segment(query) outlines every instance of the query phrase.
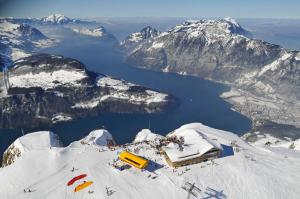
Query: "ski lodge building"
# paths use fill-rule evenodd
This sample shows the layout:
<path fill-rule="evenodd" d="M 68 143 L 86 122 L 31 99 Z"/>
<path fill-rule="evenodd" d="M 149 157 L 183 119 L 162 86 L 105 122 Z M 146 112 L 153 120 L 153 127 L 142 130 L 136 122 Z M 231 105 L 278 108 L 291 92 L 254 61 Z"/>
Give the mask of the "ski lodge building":
<path fill-rule="evenodd" d="M 168 135 L 167 137 L 172 138 L 172 137 L 178 140 L 182 140 L 182 143 L 171 142 L 161 148 L 161 151 L 165 158 L 165 159 L 169 166 L 173 167 L 177 167 L 189 165 L 194 164 L 213 159 L 220 157 L 223 149 L 221 145 L 214 140 L 211 139 L 202 133 L 194 129 L 181 129 L 183 130 L 177 129 L 180 131 L 176 131 Z"/>

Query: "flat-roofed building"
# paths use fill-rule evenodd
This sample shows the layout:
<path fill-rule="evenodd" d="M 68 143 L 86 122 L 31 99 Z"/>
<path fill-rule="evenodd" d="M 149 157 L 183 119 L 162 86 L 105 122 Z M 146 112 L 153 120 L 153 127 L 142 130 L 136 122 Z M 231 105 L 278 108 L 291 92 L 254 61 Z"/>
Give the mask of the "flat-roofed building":
<path fill-rule="evenodd" d="M 182 143 L 177 143 L 171 142 L 166 145 L 162 147 L 162 151 L 167 162 L 171 167 L 178 167 L 187 165 L 194 164 L 213 159 L 220 157 L 222 152 L 222 146 L 214 140 L 211 139 L 202 133 L 194 129 L 186 129 L 180 130 L 180 129 L 168 135 L 168 137 L 176 136 L 178 140 L 182 140 Z"/>
<path fill-rule="evenodd" d="M 143 158 L 131 153 L 127 151 L 124 151 L 119 154 L 119 159 L 131 165 L 140 169 L 143 169 L 148 166 L 149 160 Z"/>

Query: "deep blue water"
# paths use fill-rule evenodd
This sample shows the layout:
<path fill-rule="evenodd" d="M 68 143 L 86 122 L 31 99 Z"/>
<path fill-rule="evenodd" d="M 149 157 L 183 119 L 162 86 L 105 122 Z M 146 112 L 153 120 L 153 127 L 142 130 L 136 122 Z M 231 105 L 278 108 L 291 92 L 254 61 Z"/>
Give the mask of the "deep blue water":
<path fill-rule="evenodd" d="M 179 105 L 168 112 L 161 114 L 154 114 L 150 115 L 144 114 L 106 114 L 95 117 L 85 118 L 70 122 L 58 124 L 52 127 L 48 127 L 37 129 L 24 129 L 25 133 L 37 130 L 51 130 L 58 134 L 64 145 L 68 145 L 72 141 L 77 140 L 87 135 L 91 130 L 104 127 L 110 131 L 117 142 L 121 144 L 132 141 L 139 130 L 150 126 L 151 130 L 164 135 L 172 130 L 184 124 L 192 122 L 200 122 L 209 126 L 225 130 L 231 131 L 237 134 L 241 134 L 247 131 L 251 128 L 251 121 L 247 118 L 238 113 L 231 110 L 231 106 L 218 96 L 228 88 L 223 85 L 191 76 L 182 76 L 175 74 L 149 71 L 135 68 L 123 63 L 121 53 L 114 47 L 109 44 L 90 38 L 73 36 L 54 48 L 44 50 L 43 52 L 58 54 L 77 59 L 84 63 L 88 69 L 127 80 L 139 84 L 165 92 L 170 93 L 177 98 Z M 21 130 L 8 130 L 0 129 L 0 159 L 3 152 L 15 139 L 21 135 Z"/>

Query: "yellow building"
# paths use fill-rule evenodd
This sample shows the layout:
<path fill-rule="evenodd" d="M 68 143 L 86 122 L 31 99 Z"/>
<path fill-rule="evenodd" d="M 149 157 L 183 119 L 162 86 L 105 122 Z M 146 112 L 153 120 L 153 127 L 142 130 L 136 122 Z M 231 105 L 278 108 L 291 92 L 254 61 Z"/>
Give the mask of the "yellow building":
<path fill-rule="evenodd" d="M 127 163 L 140 169 L 144 169 L 148 165 L 149 161 L 143 158 L 129 152 L 125 151 L 124 151 L 122 152 L 121 152 L 119 156 L 120 160 L 121 160 Z"/>

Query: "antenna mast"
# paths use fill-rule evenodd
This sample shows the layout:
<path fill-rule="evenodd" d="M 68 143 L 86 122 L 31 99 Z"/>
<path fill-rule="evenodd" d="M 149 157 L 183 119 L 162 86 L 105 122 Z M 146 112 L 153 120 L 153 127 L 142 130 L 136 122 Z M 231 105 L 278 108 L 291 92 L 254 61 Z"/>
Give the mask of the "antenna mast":
<path fill-rule="evenodd" d="M 151 123 L 150 118 L 148 124 L 148 129 L 151 130 Z"/>
<path fill-rule="evenodd" d="M 21 130 L 23 137 L 24 135 L 24 131 L 22 127 Z"/>

